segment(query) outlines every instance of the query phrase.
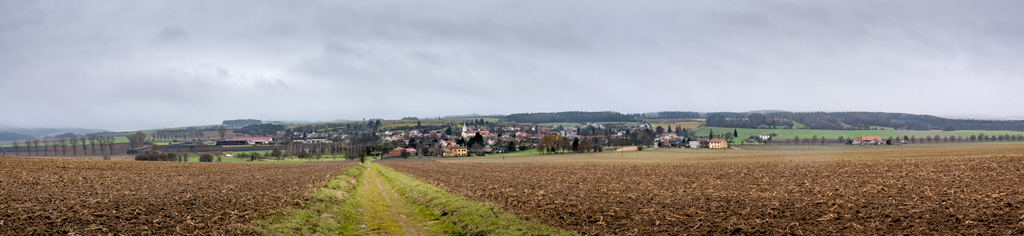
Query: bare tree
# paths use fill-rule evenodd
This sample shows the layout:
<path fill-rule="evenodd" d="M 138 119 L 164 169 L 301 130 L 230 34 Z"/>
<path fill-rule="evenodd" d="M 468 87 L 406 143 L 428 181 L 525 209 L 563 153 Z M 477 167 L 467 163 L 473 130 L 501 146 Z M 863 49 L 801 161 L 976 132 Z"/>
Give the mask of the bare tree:
<path fill-rule="evenodd" d="M 146 135 L 140 131 L 139 131 L 134 134 L 126 136 L 129 140 L 129 144 L 130 150 L 134 150 L 134 149 L 142 146 L 146 137 Z"/>
<path fill-rule="evenodd" d="M 95 155 L 96 153 L 96 148 L 95 146 L 97 142 L 97 137 L 95 136 L 88 136 L 88 141 L 92 150 L 92 154 Z"/>
<path fill-rule="evenodd" d="M 77 156 L 77 137 L 73 137 L 69 139 L 69 141 L 70 145 L 73 151 L 73 155 L 76 156 Z"/>
<path fill-rule="evenodd" d="M 108 150 L 109 150 L 110 155 L 114 155 L 115 144 L 116 138 L 112 136 L 108 136 L 110 137 L 107 137 L 107 144 L 109 148 Z"/>
<path fill-rule="evenodd" d="M 40 140 L 36 139 L 32 141 L 34 148 L 35 146 L 36 156 L 39 156 L 38 152 Z M 45 152 L 45 150 L 43 151 Z M 45 153 L 43 154 L 45 155 Z"/>
<path fill-rule="evenodd" d="M 40 141 L 43 149 L 43 156 L 49 156 L 50 154 L 48 152 L 51 145 L 46 139 Z"/>
<path fill-rule="evenodd" d="M 226 126 L 221 126 L 218 130 L 218 132 L 220 136 L 221 139 L 224 139 L 226 135 L 227 130 Z"/>
<path fill-rule="evenodd" d="M 83 155 L 87 155 L 87 146 L 86 148 L 87 138 L 85 137 L 79 137 L 78 140 L 83 151 Z"/>
<path fill-rule="evenodd" d="M 104 137 L 95 137 L 94 139 L 97 145 L 98 143 L 100 150 L 100 155 L 103 155 L 105 152 L 106 148 L 105 141 L 106 143 L 106 138 Z"/>
<path fill-rule="evenodd" d="M 31 156 L 32 154 L 32 141 L 28 140 L 24 140 L 26 141 L 23 141 L 23 145 L 24 143 L 28 152 L 28 155 Z"/>
<path fill-rule="evenodd" d="M 62 138 L 58 140 L 58 144 L 59 144 L 62 150 L 62 155 L 65 156 L 66 156 L 67 144 L 67 140 L 64 138 Z"/>
<path fill-rule="evenodd" d="M 19 145 L 17 141 L 13 142 L 12 141 L 12 145 L 16 153 L 15 156 L 20 156 L 19 147 Z"/>

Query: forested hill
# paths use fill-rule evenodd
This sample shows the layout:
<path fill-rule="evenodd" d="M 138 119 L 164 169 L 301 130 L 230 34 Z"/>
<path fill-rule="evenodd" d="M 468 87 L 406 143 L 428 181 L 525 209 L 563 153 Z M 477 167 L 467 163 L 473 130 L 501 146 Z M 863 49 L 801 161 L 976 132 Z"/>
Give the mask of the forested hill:
<path fill-rule="evenodd" d="M 99 132 L 105 132 L 108 130 L 78 128 L 31 128 L 9 127 L 0 125 L 0 133 L 8 133 L 0 136 L 0 141 L 28 140 L 67 133 L 83 134 Z"/>
<path fill-rule="evenodd" d="M 871 112 L 791 112 L 769 110 L 754 112 L 719 112 L 707 113 L 687 111 L 667 111 L 638 114 L 624 114 L 616 112 L 589 112 L 577 111 L 546 113 L 525 113 L 506 115 L 500 119 L 522 123 L 595 122 L 624 122 L 640 120 L 661 119 L 706 119 L 705 126 L 740 128 L 792 128 L 796 126 L 802 126 L 807 129 L 832 129 L 836 130 L 851 129 L 872 129 L 878 127 L 885 127 L 912 130 L 995 130 L 1024 131 L 1024 120 L 989 120 L 953 119 L 934 116 L 899 113 Z"/>
<path fill-rule="evenodd" d="M 28 140 L 35 139 L 35 137 L 28 135 L 16 133 L 8 132 L 0 132 L 0 141 L 13 141 Z"/>
<path fill-rule="evenodd" d="M 952 119 L 928 115 L 920 115 L 900 113 L 868 112 L 774 112 L 770 113 L 710 113 L 706 115 L 706 126 L 746 128 L 768 128 L 791 127 L 797 123 L 808 129 L 869 129 L 873 127 L 887 127 L 911 130 L 1001 130 L 1024 131 L 1024 121 L 1020 120 L 1010 121 L 990 120 Z"/>
<path fill-rule="evenodd" d="M 507 115 L 503 118 L 504 120 L 522 123 L 545 123 L 568 122 L 574 122 L 578 123 L 587 122 L 623 122 L 636 121 L 636 116 L 607 111 L 603 112 L 568 111 L 569 112 L 541 113 L 523 113 Z"/>

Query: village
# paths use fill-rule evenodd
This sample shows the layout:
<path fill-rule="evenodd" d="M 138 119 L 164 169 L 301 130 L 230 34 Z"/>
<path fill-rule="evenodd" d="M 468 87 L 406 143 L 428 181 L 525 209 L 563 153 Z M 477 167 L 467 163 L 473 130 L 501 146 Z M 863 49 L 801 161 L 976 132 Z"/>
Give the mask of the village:
<path fill-rule="evenodd" d="M 272 136 L 234 137 L 215 141 L 207 141 L 206 144 L 224 147 L 252 146 L 259 150 L 282 146 L 290 150 L 297 149 L 300 154 L 306 150 L 339 150 L 358 146 L 367 148 L 365 155 L 384 159 L 418 157 L 454 157 L 477 156 L 535 150 L 539 153 L 565 153 L 614 151 L 629 147 L 641 150 L 648 148 L 715 149 L 731 149 L 738 139 L 734 132 L 712 133 L 700 135 L 681 127 L 665 129 L 642 121 L 638 122 L 602 123 L 588 122 L 576 127 L 564 127 L 560 125 L 543 126 L 534 124 L 526 124 L 487 122 L 481 120 L 460 123 L 450 122 L 445 126 L 424 127 L 420 125 L 410 126 L 398 126 L 382 131 L 375 132 L 369 143 L 357 144 L 355 137 L 358 132 L 345 132 L 356 129 L 350 124 L 344 129 L 321 129 L 327 132 L 299 128 L 274 132 Z M 848 145 L 893 145 L 892 141 L 884 140 L 880 137 L 860 137 L 843 142 Z M 771 144 L 776 136 L 764 133 L 740 140 L 740 145 Z M 372 127 L 381 121 L 370 120 L 367 124 Z M 787 136 L 785 143 L 790 143 Z"/>

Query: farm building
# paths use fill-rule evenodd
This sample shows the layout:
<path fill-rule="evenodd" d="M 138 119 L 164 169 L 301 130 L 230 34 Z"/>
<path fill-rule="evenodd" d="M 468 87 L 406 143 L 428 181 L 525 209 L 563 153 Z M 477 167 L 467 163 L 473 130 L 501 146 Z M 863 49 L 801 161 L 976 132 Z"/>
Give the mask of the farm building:
<path fill-rule="evenodd" d="M 217 141 L 218 145 L 222 145 L 219 143 L 230 141 L 235 142 L 240 141 L 244 143 L 238 144 L 225 144 L 228 145 L 234 145 L 257 144 L 268 144 L 274 141 L 271 137 L 239 137 L 237 138 L 228 139 L 221 141 Z"/>
<path fill-rule="evenodd" d="M 249 143 L 243 140 L 219 140 L 221 141 L 216 141 L 215 145 L 221 146 L 228 145 L 246 145 Z"/>
<path fill-rule="evenodd" d="M 722 139 L 711 139 L 709 142 L 708 147 L 714 149 L 719 149 L 728 148 L 728 144 L 726 140 Z"/>
<path fill-rule="evenodd" d="M 852 143 L 854 145 L 877 145 L 884 144 L 884 143 L 881 138 L 882 137 L 874 136 L 862 136 L 864 137 L 855 138 Z"/>
<path fill-rule="evenodd" d="M 767 140 L 771 137 L 770 134 L 767 134 L 763 133 L 759 135 L 759 139 L 762 140 Z"/>
<path fill-rule="evenodd" d="M 386 153 L 385 153 L 381 156 L 388 157 L 399 157 L 401 156 L 401 152 L 405 150 L 404 148 L 398 147 L 393 149 L 390 152 Z"/>

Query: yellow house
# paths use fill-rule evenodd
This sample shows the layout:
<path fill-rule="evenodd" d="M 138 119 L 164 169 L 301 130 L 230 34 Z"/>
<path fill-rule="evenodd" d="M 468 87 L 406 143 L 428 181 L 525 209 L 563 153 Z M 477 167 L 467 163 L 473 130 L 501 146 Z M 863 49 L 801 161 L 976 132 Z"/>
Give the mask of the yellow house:
<path fill-rule="evenodd" d="M 468 156 L 468 152 L 467 148 L 463 147 L 453 147 L 455 148 L 451 148 L 443 153 L 443 156 L 448 157 Z"/>
<path fill-rule="evenodd" d="M 726 140 L 722 139 L 711 139 L 709 142 L 709 148 L 714 149 L 719 149 L 728 148 L 728 144 Z"/>

